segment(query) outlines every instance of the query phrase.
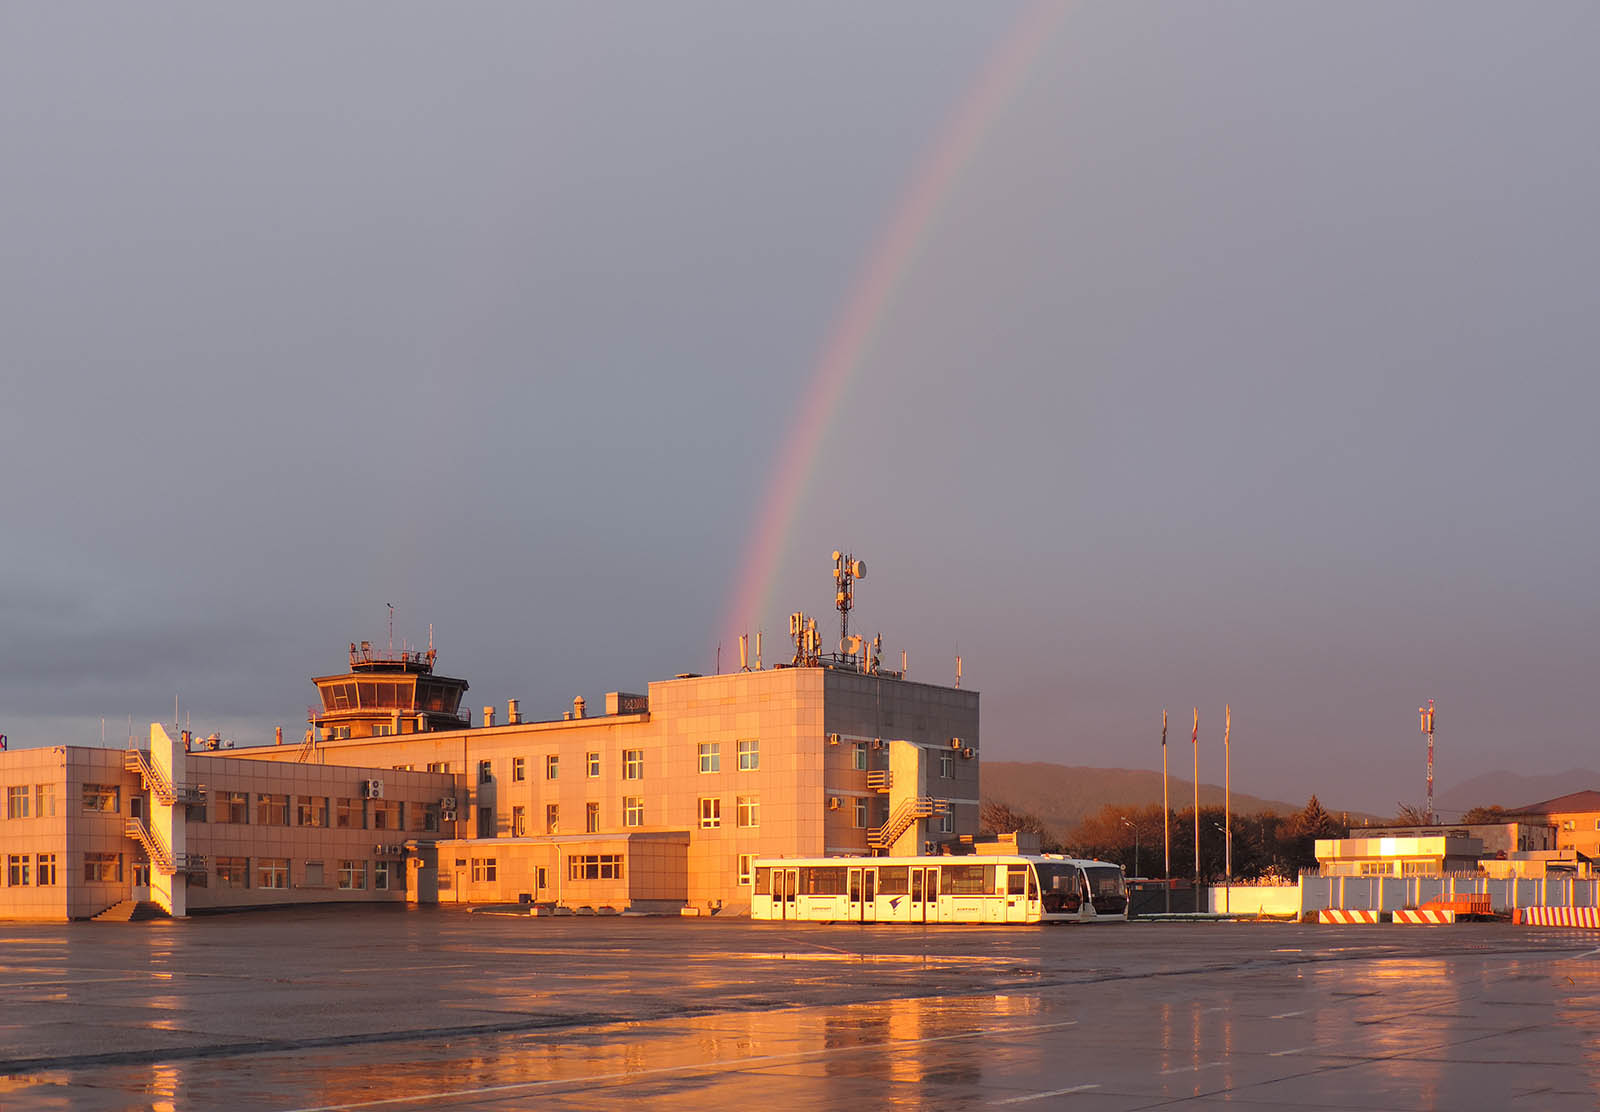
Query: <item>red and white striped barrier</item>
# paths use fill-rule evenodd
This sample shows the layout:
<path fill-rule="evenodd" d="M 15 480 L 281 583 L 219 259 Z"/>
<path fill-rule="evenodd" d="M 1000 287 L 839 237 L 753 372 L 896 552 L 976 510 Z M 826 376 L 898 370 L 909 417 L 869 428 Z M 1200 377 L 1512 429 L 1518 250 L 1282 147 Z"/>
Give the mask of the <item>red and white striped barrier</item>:
<path fill-rule="evenodd" d="M 1356 909 L 1322 909 L 1319 913 L 1319 922 L 1324 923 L 1359 924 L 1375 924 L 1379 922 L 1379 914 L 1376 910 Z"/>
<path fill-rule="evenodd" d="M 1555 907 L 1534 906 L 1515 909 L 1514 922 L 1529 925 L 1574 927 L 1600 929 L 1600 908 L 1590 907 Z"/>
<path fill-rule="evenodd" d="M 1456 911 L 1448 909 L 1400 909 L 1393 912 L 1393 922 L 1397 924 L 1426 924 L 1431 925 L 1452 924 L 1456 922 Z"/>

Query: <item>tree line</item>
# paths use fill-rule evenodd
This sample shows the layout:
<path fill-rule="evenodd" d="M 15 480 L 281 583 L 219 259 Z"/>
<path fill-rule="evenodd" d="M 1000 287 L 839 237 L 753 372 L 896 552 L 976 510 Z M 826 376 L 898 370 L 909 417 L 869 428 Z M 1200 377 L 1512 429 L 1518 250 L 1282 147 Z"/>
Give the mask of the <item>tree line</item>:
<path fill-rule="evenodd" d="M 1044 852 L 1060 852 L 1122 864 L 1129 876 L 1193 878 L 1194 874 L 1195 811 L 1192 806 L 1170 811 L 1170 874 L 1165 870 L 1163 848 L 1163 810 L 1160 805 L 1129 806 L 1107 805 L 1074 826 L 1063 840 L 1036 816 L 993 801 L 983 803 L 979 824 L 988 832 L 1018 831 L 1039 834 Z M 1301 811 L 1285 816 L 1273 811 L 1234 813 L 1227 824 L 1223 807 L 1205 806 L 1199 809 L 1200 882 L 1213 883 L 1227 876 L 1224 827 L 1232 827 L 1232 877 L 1245 880 L 1267 878 L 1294 879 L 1302 869 L 1316 868 L 1315 840 L 1344 836 L 1349 826 L 1325 810 L 1314 794 Z"/>

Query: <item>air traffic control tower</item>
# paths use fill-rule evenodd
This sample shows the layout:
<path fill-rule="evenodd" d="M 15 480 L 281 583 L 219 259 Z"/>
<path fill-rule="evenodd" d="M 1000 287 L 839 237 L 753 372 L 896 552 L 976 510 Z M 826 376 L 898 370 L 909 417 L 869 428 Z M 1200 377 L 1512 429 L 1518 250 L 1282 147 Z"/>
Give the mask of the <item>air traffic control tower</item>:
<path fill-rule="evenodd" d="M 368 641 L 350 645 L 348 673 L 314 678 L 322 706 L 310 708 L 310 720 L 316 740 L 357 738 L 464 729 L 471 725 L 469 716 L 461 711 L 461 701 L 469 686 L 466 680 L 434 675 L 435 650 L 376 653 Z"/>

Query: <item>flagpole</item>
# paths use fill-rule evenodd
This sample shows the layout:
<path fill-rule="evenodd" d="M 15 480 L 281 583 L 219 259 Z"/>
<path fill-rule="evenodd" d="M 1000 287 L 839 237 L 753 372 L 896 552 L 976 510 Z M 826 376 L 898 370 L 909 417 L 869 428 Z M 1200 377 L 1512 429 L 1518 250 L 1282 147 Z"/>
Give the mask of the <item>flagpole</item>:
<path fill-rule="evenodd" d="M 1231 721 L 1231 705 L 1225 704 L 1225 731 L 1224 736 L 1225 758 L 1225 871 L 1228 885 L 1225 889 L 1225 911 L 1231 912 L 1231 754 L 1230 743 Z"/>
<path fill-rule="evenodd" d="M 1230 743 L 1231 721 L 1231 705 L 1225 705 L 1225 732 L 1224 737 L 1225 759 L 1225 869 L 1227 877 L 1231 884 L 1231 754 Z"/>
<path fill-rule="evenodd" d="M 1194 825 L 1195 829 L 1194 848 L 1194 882 L 1196 890 L 1196 911 L 1198 911 L 1198 891 L 1200 875 L 1200 820 L 1198 808 L 1198 711 L 1197 706 L 1194 710 L 1194 727 L 1192 738 L 1194 753 Z"/>
<path fill-rule="evenodd" d="M 1161 745 L 1162 749 L 1163 787 L 1164 881 L 1166 911 L 1169 915 L 1171 911 L 1170 820 L 1170 809 L 1168 793 L 1167 730 L 1167 711 L 1164 707 Z"/>

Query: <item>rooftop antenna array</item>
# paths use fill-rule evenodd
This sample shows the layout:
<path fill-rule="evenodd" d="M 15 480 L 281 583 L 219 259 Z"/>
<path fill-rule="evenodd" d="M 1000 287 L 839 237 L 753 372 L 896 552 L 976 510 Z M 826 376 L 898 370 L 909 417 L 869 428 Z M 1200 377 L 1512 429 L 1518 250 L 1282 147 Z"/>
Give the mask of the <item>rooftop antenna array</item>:
<path fill-rule="evenodd" d="M 840 614 L 840 653 L 850 653 L 848 631 L 849 613 L 853 606 L 854 581 L 866 577 L 866 566 L 864 561 L 858 560 L 852 555 L 836 550 L 832 554 L 834 562 L 834 576 L 836 587 L 836 606 Z"/>
<path fill-rule="evenodd" d="M 821 643 L 815 618 L 810 617 L 797 610 L 790 615 L 790 635 L 795 645 L 795 652 L 792 662 L 794 666 L 816 665 L 820 661 Z"/>

